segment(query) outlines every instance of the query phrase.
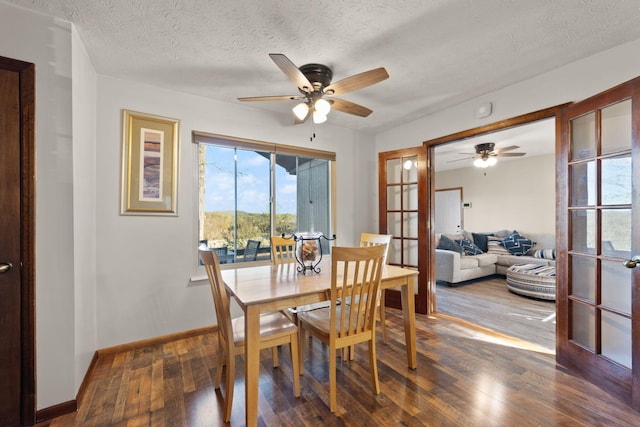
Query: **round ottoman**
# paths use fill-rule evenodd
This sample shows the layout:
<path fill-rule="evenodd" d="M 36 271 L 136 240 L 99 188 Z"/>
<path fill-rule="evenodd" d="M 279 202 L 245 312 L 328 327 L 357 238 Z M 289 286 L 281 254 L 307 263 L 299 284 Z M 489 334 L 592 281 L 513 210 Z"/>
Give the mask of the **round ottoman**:
<path fill-rule="evenodd" d="M 507 286 L 510 291 L 517 294 L 540 299 L 551 300 L 555 300 L 556 294 L 556 281 L 555 266 L 551 266 L 539 264 L 515 264 L 508 268 L 506 275 Z"/>

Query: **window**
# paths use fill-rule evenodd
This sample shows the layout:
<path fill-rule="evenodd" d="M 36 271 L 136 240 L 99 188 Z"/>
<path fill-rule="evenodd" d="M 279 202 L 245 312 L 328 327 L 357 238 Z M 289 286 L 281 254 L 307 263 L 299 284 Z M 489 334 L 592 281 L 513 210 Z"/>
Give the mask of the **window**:
<path fill-rule="evenodd" d="M 221 264 L 228 264 L 270 260 L 270 236 L 283 234 L 287 237 L 298 231 L 319 231 L 328 236 L 332 235 L 332 172 L 335 153 L 194 132 L 193 141 L 199 145 L 199 243 L 215 249 Z"/>

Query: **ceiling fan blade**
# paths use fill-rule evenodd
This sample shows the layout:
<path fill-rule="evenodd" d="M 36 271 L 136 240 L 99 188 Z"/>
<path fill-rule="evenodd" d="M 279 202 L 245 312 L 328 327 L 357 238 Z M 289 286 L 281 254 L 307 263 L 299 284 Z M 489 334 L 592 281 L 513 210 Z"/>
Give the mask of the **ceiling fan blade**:
<path fill-rule="evenodd" d="M 314 91 L 313 85 L 309 81 L 305 75 L 300 71 L 296 65 L 292 62 L 283 54 L 270 53 L 269 55 L 275 63 L 291 81 L 293 81 L 299 89 L 306 93 L 310 93 Z"/>
<path fill-rule="evenodd" d="M 452 163 L 460 161 L 473 159 L 476 157 L 474 156 L 470 157 L 463 158 L 447 161 L 447 163 Z"/>
<path fill-rule="evenodd" d="M 494 154 L 494 155 L 500 157 L 514 157 L 523 156 L 527 153 L 505 153 L 499 152 Z"/>
<path fill-rule="evenodd" d="M 372 113 L 370 109 L 361 105 L 348 101 L 341 99 L 333 98 L 329 101 L 331 104 L 333 109 L 346 113 L 362 117 L 366 117 Z"/>
<path fill-rule="evenodd" d="M 240 101 L 272 101 L 291 100 L 304 99 L 305 97 L 301 95 L 287 95 L 285 96 L 266 96 L 252 97 L 248 97 L 236 98 Z"/>
<path fill-rule="evenodd" d="M 353 91 L 375 84 L 388 78 L 389 76 L 385 68 L 381 67 L 351 76 L 329 85 L 323 91 L 328 95 L 339 95 Z"/>
<path fill-rule="evenodd" d="M 514 146 L 510 146 L 502 148 L 495 150 L 496 151 L 501 153 L 507 151 L 509 151 L 520 148 L 519 146 L 513 145 Z"/>

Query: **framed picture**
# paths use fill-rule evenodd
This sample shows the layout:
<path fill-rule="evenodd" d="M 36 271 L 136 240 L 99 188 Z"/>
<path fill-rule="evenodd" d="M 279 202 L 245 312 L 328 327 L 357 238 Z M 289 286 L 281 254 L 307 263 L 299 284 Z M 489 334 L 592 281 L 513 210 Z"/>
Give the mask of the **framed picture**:
<path fill-rule="evenodd" d="M 123 134 L 122 151 L 122 162 L 121 215 L 146 215 L 177 216 L 177 181 L 178 177 L 180 125 L 179 120 L 126 110 L 122 110 L 122 130 Z"/>

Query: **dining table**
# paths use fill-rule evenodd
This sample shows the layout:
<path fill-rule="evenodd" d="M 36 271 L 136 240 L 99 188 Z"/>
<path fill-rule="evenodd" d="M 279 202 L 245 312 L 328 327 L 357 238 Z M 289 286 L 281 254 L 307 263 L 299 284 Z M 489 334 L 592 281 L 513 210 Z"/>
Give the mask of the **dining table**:
<path fill-rule="evenodd" d="M 228 291 L 244 312 L 245 318 L 245 392 L 246 426 L 257 426 L 258 413 L 259 373 L 260 351 L 259 347 L 260 329 L 260 314 L 270 312 L 274 312 L 327 300 L 327 296 L 331 286 L 331 263 L 328 259 L 319 265 L 319 273 L 311 271 L 299 272 L 297 264 L 264 265 L 222 270 L 221 274 Z M 390 265 L 384 265 L 381 279 L 381 289 L 400 288 L 404 324 L 405 340 L 408 368 L 417 369 L 414 289 L 419 271 L 414 269 Z"/>

